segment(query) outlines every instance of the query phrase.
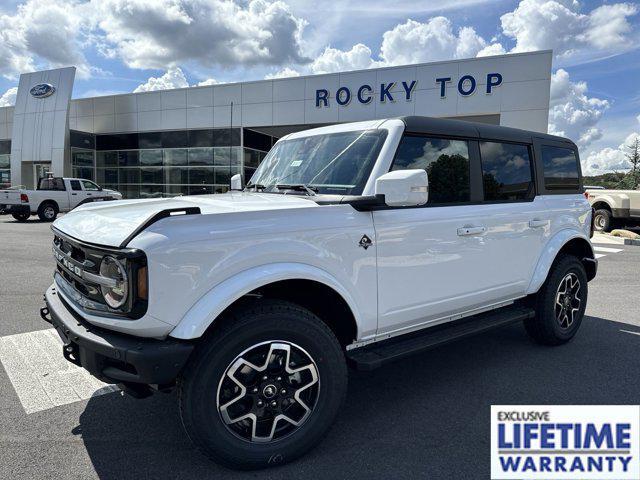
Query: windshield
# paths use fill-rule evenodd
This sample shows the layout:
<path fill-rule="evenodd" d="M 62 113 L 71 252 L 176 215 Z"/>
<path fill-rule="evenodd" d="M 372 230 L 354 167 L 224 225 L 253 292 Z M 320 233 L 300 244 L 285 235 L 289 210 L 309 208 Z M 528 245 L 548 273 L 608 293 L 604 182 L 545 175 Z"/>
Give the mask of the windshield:
<path fill-rule="evenodd" d="M 386 130 L 364 130 L 318 135 L 287 140 L 277 143 L 268 154 L 252 177 L 249 188 L 253 186 L 267 192 L 281 192 L 287 190 L 286 186 L 305 185 L 321 194 L 361 195 L 387 134 Z"/>

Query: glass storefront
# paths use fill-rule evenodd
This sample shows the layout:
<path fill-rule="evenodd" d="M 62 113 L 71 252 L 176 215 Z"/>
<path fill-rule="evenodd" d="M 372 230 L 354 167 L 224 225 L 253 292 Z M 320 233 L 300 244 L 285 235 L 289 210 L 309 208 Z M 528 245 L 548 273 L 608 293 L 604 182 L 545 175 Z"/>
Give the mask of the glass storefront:
<path fill-rule="evenodd" d="M 193 148 L 103 151 L 96 152 L 95 181 L 102 186 L 119 190 L 125 198 L 143 198 L 192 194 L 197 193 L 222 193 L 228 190 L 231 175 L 241 172 L 241 147 L 198 147 Z"/>
<path fill-rule="evenodd" d="M 95 181 L 94 172 L 95 154 L 93 150 L 86 150 L 75 148 L 71 148 L 72 177 L 82 178 Z"/>
<path fill-rule="evenodd" d="M 207 193 L 222 193 L 228 190 L 231 176 L 240 173 L 248 180 L 273 144 L 277 139 L 261 133 L 239 128 L 223 128 L 219 129 L 187 130 L 122 134 L 94 135 L 75 131 L 71 131 L 71 159 L 73 175 L 92 180 L 106 188 L 112 188 L 121 192 L 125 198 L 146 198 Z M 245 147 L 241 147 L 241 135 L 244 135 Z"/>
<path fill-rule="evenodd" d="M 0 188 L 6 188 L 11 185 L 10 162 L 11 140 L 2 140 L 0 143 Z"/>

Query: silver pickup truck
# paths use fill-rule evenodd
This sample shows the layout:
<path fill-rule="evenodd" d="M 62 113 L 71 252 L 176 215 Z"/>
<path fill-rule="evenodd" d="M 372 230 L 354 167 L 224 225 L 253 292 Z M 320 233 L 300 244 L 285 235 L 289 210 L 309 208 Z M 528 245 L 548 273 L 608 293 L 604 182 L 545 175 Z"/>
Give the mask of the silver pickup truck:
<path fill-rule="evenodd" d="M 623 190 L 601 189 L 594 189 L 586 188 L 585 195 L 595 211 L 594 218 L 594 230 L 608 232 L 617 227 L 632 224 L 640 223 L 640 190 Z"/>

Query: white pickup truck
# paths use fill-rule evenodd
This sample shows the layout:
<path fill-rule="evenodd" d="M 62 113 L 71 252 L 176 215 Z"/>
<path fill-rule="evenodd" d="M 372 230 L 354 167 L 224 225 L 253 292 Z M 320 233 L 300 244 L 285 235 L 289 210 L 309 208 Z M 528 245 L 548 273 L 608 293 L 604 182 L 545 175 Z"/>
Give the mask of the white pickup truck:
<path fill-rule="evenodd" d="M 340 410 L 347 393 L 347 364 L 365 371 L 456 339 L 519 321 L 536 342 L 550 346 L 568 342 L 578 331 L 587 305 L 588 283 L 596 275 L 597 263 L 590 243 L 591 207 L 583 194 L 577 146 L 560 137 L 502 127 L 423 117 L 408 117 L 331 126 L 287 135 L 275 144 L 242 192 L 83 205 L 53 223 L 54 284 L 47 290 L 41 316 L 55 327 L 64 343 L 62 355 L 106 382 L 120 384 L 126 392 L 141 396 L 177 386 L 180 415 L 191 440 L 214 460 L 236 468 L 259 468 L 290 461 L 303 454 L 321 439 Z M 429 372 L 410 381 L 428 381 Z M 464 409 L 465 398 L 451 398 Z M 372 394 L 385 385 L 371 385 Z"/>
<path fill-rule="evenodd" d="M 594 209 L 594 230 L 608 232 L 616 228 L 621 228 L 627 225 L 637 225 L 640 221 L 640 190 L 626 190 L 604 189 L 585 187 L 585 191 L 587 199 Z"/>
<path fill-rule="evenodd" d="M 49 177 L 40 179 L 37 190 L 17 189 L 0 190 L 0 205 L 5 212 L 11 214 L 17 221 L 24 222 L 32 215 L 37 214 L 41 220 L 51 222 L 61 213 L 67 212 L 82 204 L 90 202 L 122 199 L 121 193 L 113 190 L 104 189 L 90 180 L 75 178 Z"/>

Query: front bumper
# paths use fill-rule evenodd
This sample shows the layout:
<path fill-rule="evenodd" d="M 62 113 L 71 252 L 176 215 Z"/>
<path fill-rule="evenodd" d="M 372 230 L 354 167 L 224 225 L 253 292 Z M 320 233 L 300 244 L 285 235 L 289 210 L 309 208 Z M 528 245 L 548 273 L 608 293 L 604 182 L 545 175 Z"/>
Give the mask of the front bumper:
<path fill-rule="evenodd" d="M 88 324 L 67 306 L 57 293 L 55 285 L 51 285 L 45 295 L 45 306 L 41 310 L 42 319 L 54 325 L 64 344 L 63 353 L 66 359 L 75 364 L 84 368 L 96 377 L 107 383 L 170 385 L 175 380 L 195 347 L 192 343 L 170 339 L 160 340 L 136 337 L 107 330 Z"/>

